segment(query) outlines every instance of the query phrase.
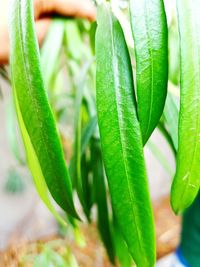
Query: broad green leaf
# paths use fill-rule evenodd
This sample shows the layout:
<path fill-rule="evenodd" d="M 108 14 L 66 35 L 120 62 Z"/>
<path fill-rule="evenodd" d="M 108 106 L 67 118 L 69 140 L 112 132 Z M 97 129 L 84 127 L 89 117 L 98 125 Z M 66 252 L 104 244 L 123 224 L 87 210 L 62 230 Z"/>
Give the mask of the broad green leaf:
<path fill-rule="evenodd" d="M 73 216 L 77 217 L 73 202 L 71 182 L 68 173 L 60 140 L 46 94 L 42 77 L 40 64 L 39 51 L 34 28 L 34 21 L 32 1 L 28 0 L 13 0 L 11 13 L 10 28 L 11 58 L 10 58 L 13 92 L 15 97 L 15 102 L 18 107 L 18 116 L 29 161 L 29 166 L 31 170 L 32 174 L 35 178 L 43 176 L 51 194 L 60 207 Z M 45 181 L 39 180 L 42 184 Z M 20 117 L 22 122 L 20 122 Z"/>
<path fill-rule="evenodd" d="M 179 125 L 178 140 L 177 166 L 176 173 L 172 186 L 171 193 L 171 203 L 175 213 L 179 213 L 191 205 L 195 198 L 199 190 L 200 182 L 200 172 L 199 168 L 200 156 L 200 144 L 199 140 L 200 136 L 200 36 L 200 0 L 177 0 L 177 5 L 178 21 L 180 37 L 181 65 L 181 80 L 180 103 Z"/>
<path fill-rule="evenodd" d="M 107 203 L 107 199 L 106 188 L 104 171 L 101 152 L 99 140 L 95 139 L 92 140 L 91 151 L 91 157 L 93 173 L 94 196 L 97 206 L 97 212 L 98 216 L 97 220 L 99 232 L 102 240 L 107 251 L 110 260 L 114 265 L 115 261 L 115 255 L 114 246 L 112 238 L 111 229 L 109 218 L 108 208 Z"/>
<path fill-rule="evenodd" d="M 150 1 L 148 0 L 139 0 L 141 1 L 130 0 L 130 7 L 132 30 L 135 44 L 136 62 L 136 79 L 137 89 L 138 109 L 138 113 L 144 145 L 146 143 L 157 125 L 160 118 L 163 112 L 167 91 L 168 69 L 168 45 L 167 22 L 164 7 L 163 0 Z"/>
<path fill-rule="evenodd" d="M 132 70 L 130 58 L 122 29 L 118 21 L 110 10 L 109 4 L 99 6 L 98 11 L 96 42 L 97 72 L 97 85 L 97 106 L 98 120 L 104 163 L 114 212 L 129 250 L 138 267 L 154 266 L 155 260 L 155 238 L 152 211 L 148 189 L 144 158 L 143 153 L 143 146 L 139 123 L 137 117 Z"/>

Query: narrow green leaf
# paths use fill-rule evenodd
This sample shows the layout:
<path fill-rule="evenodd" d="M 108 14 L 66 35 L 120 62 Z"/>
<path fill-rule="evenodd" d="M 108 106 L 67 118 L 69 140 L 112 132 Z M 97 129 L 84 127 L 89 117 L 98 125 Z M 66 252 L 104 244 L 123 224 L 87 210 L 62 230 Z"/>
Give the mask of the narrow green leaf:
<path fill-rule="evenodd" d="M 178 148 L 178 126 L 179 108 L 179 104 L 178 89 L 173 88 L 175 89 L 172 91 L 169 90 L 168 93 L 164 110 L 163 115 L 165 125 L 171 137 L 175 150 L 176 152 Z M 177 92 L 177 94 L 174 93 Z"/>
<path fill-rule="evenodd" d="M 76 61 L 80 63 L 82 59 L 84 54 L 83 45 L 81 34 L 79 29 L 77 21 L 69 20 L 66 23 L 65 27 L 65 31 L 66 43 L 67 44 L 66 48 L 67 52 L 71 58 L 75 59 Z"/>
<path fill-rule="evenodd" d="M 92 118 L 91 118 L 86 127 L 84 128 L 82 132 L 81 143 L 81 153 L 83 156 L 83 152 L 84 153 L 89 142 L 89 141 L 94 133 L 97 126 L 97 118 L 96 116 Z"/>
<path fill-rule="evenodd" d="M 175 157 L 176 157 L 177 150 L 176 149 L 174 145 L 174 142 L 172 138 L 171 134 L 166 127 L 164 122 L 160 121 L 158 124 L 157 128 L 158 128 L 160 132 L 168 143 Z"/>
<path fill-rule="evenodd" d="M 154 266 L 155 260 L 155 238 L 152 211 L 148 189 L 143 150 L 142 137 L 140 131 L 140 126 L 137 117 L 132 70 L 130 58 L 122 29 L 118 21 L 112 13 L 108 4 L 102 5 L 98 8 L 98 24 L 96 38 L 97 78 L 97 108 L 102 150 L 112 203 L 114 211 L 116 217 L 131 254 L 138 267 Z"/>
<path fill-rule="evenodd" d="M 121 233 L 121 231 L 116 221 L 116 219 L 114 216 L 113 221 L 113 238 L 115 246 L 115 251 L 121 267 L 133 267 L 133 261 L 130 254 L 129 253 L 128 248 L 125 242 Z"/>
<path fill-rule="evenodd" d="M 87 218 L 88 222 L 91 222 L 90 213 L 91 213 L 91 209 L 94 202 L 92 185 L 91 168 L 92 168 L 90 162 L 91 164 L 89 157 L 88 159 L 87 153 L 84 153 L 81 158 L 81 168 L 82 182 L 83 194 L 85 206 L 84 211 Z"/>
<path fill-rule="evenodd" d="M 89 211 L 87 205 L 87 199 L 86 197 L 87 195 L 85 191 L 85 186 L 84 188 L 85 182 L 84 177 L 81 170 L 82 169 L 81 165 L 82 147 L 82 107 L 87 79 L 88 72 L 90 67 L 93 62 L 93 58 L 91 62 L 86 62 L 84 65 L 78 78 L 79 82 L 79 85 L 75 84 L 76 93 L 75 104 L 74 125 L 75 138 L 74 143 L 74 149 L 73 158 L 71 159 L 70 166 L 70 174 L 71 174 L 74 186 L 77 190 L 77 192 L 79 199 L 81 203 L 86 216 L 89 220 L 88 214 L 89 216 Z"/>
<path fill-rule="evenodd" d="M 199 169 L 200 155 L 200 144 L 199 140 L 200 134 L 200 61 L 200 4 L 199 0 L 177 0 L 177 8 L 180 39 L 181 63 L 181 86 L 180 105 L 179 124 L 178 143 L 177 164 L 177 168 L 171 191 L 171 203 L 175 213 L 179 213 L 191 205 L 195 198 L 199 190 L 200 184 L 200 173 Z"/>
<path fill-rule="evenodd" d="M 169 27 L 168 33 L 169 45 L 169 79 L 174 85 L 178 85 L 180 81 L 180 61 L 179 63 L 180 54 L 179 45 L 177 41 L 178 39 L 178 27 L 177 22 L 175 17 L 173 15 L 172 19 L 171 24 Z"/>
<path fill-rule="evenodd" d="M 34 28 L 34 21 L 32 1 L 28 0 L 13 0 L 12 5 L 10 27 L 11 61 L 10 59 L 13 90 L 15 97 L 15 101 L 18 106 L 18 120 L 21 115 L 24 127 L 20 123 L 28 158 L 33 160 L 33 168 L 29 159 L 29 166 L 34 177 L 40 176 L 44 177 L 49 190 L 56 202 L 67 212 L 73 216 L 77 217 L 73 202 L 71 184 L 65 162 L 61 144 L 57 131 L 54 119 L 47 98 L 44 87 L 41 71 L 39 55 L 39 51 Z M 24 136 L 23 132 L 27 132 L 30 142 Z"/>
<path fill-rule="evenodd" d="M 142 132 L 143 142 L 145 144 L 156 127 L 163 112 L 167 91 L 168 69 L 168 45 L 167 22 L 164 7 L 163 0 L 150 1 L 148 0 L 139 0 L 141 1 L 130 0 L 130 4 L 131 22 L 135 46 L 136 60 L 136 75 L 138 106 L 138 114 Z"/>
<path fill-rule="evenodd" d="M 97 25 L 96 21 L 91 24 L 90 33 L 90 42 L 92 53 L 96 54 L 95 53 L 95 37 Z"/>
<path fill-rule="evenodd" d="M 47 186 L 40 166 L 37 156 L 32 144 L 28 133 L 26 129 L 20 109 L 18 101 L 15 90 L 14 92 L 14 98 L 18 119 L 20 128 L 26 150 L 27 160 L 31 172 L 32 172 L 35 185 L 39 195 L 48 208 L 54 216 L 62 225 L 66 225 L 66 223 L 62 218 L 57 212 L 54 207 L 49 197 L 49 194 Z"/>
<path fill-rule="evenodd" d="M 74 153 L 71 162 L 70 170 L 73 176 L 73 179 L 75 187 L 76 187 L 78 196 L 87 217 L 88 212 L 87 209 L 86 201 L 84 197 L 84 182 L 83 177 L 81 171 L 81 146 L 82 124 L 82 105 L 84 94 L 84 90 L 86 85 L 87 73 L 90 66 L 90 64 L 85 64 L 84 68 L 83 69 L 79 78 L 80 80 L 80 84 L 75 88 L 77 89 L 75 101 L 75 105 L 74 126 L 75 135 L 74 148 Z"/>
<path fill-rule="evenodd" d="M 14 105 L 13 98 L 11 98 L 7 105 L 6 112 L 6 121 L 7 131 L 9 142 L 10 147 L 13 154 L 16 159 L 20 165 L 25 165 L 25 161 L 24 156 L 21 152 L 21 148 L 19 144 L 19 141 L 17 137 L 17 131 L 16 127 L 17 123 L 17 119 L 16 117 Z"/>
<path fill-rule="evenodd" d="M 62 19 L 55 19 L 52 23 L 44 44 L 43 45 L 41 51 L 41 64 L 45 85 L 48 89 L 52 89 L 51 85 L 54 79 L 54 76 L 57 74 L 59 65 L 59 58 L 63 42 L 64 35 L 65 31 L 65 26 L 66 28 L 65 21 Z"/>
<path fill-rule="evenodd" d="M 94 187 L 95 201 L 97 205 L 98 221 L 98 226 L 99 232 L 108 254 L 110 260 L 114 265 L 115 261 L 115 255 L 114 246 L 112 238 L 109 216 L 107 203 L 107 199 L 106 188 L 104 171 L 101 152 L 99 140 L 95 139 L 92 140 L 91 149 L 91 157 L 93 173 L 93 181 Z"/>
<path fill-rule="evenodd" d="M 169 163 L 168 160 L 167 156 L 166 156 L 157 144 L 150 140 L 149 140 L 147 144 L 147 146 L 152 152 L 155 157 L 160 163 L 167 173 L 172 177 L 174 174 L 174 172 Z"/>

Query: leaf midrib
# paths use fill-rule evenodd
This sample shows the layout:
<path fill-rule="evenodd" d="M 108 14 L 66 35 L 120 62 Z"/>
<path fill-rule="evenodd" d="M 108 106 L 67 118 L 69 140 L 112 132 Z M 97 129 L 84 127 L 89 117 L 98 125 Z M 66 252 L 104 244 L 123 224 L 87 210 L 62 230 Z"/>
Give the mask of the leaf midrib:
<path fill-rule="evenodd" d="M 141 237 L 140 231 L 137 226 L 136 220 L 137 222 L 137 216 L 134 215 L 138 212 L 135 211 L 135 204 L 134 206 L 135 200 L 134 196 L 132 193 L 130 184 L 129 179 L 129 177 L 127 169 L 127 158 L 126 151 L 125 151 L 121 136 L 123 136 L 123 133 L 121 132 L 120 115 L 119 117 L 118 104 L 117 106 L 118 101 L 116 93 L 115 94 L 115 99 L 116 107 L 118 118 L 118 122 L 120 139 L 120 143 L 123 157 L 125 162 L 124 167 L 128 187 L 128 191 L 131 202 L 132 211 L 134 219 L 133 220 L 134 222 L 137 235 L 138 242 L 140 247 L 142 251 L 144 251 L 141 240 L 140 235 Z M 115 70 L 114 74 L 119 73 L 117 65 L 114 59 L 115 58 L 115 54 L 114 41 L 113 43 L 114 38 L 112 22 L 112 18 L 109 13 L 109 20 L 111 32 L 111 36 L 112 52 L 112 64 L 114 70 Z M 114 75 L 114 84 L 118 87 L 119 84 L 117 79 L 118 75 Z"/>
<path fill-rule="evenodd" d="M 18 25 L 19 33 L 21 41 L 20 44 L 22 55 L 22 59 L 24 63 L 25 68 L 23 67 L 24 68 L 24 72 L 27 79 L 28 88 L 27 92 L 31 100 L 33 105 L 36 112 L 35 112 L 37 119 L 38 123 L 40 121 L 39 119 L 37 105 L 35 101 L 31 96 L 30 91 L 31 89 L 33 92 L 33 88 L 31 84 L 30 78 L 27 71 L 29 68 L 25 56 L 25 50 L 26 50 L 24 46 L 24 35 L 23 33 L 21 15 L 22 17 L 21 2 L 23 1 L 19 0 L 18 9 L 18 14 L 19 18 Z M 43 131 L 40 131 L 43 144 L 44 144 L 43 148 L 48 155 L 50 159 L 50 162 L 52 162 L 52 158 L 51 153 L 48 153 L 47 145 L 43 134 Z M 56 193 L 56 195 L 59 194 L 59 189 Z M 71 206 L 69 202 L 68 204 L 71 210 Z M 58 184 L 57 183 L 57 188 L 59 188 Z M 54 173 L 54 174 L 56 177 L 58 176 Z M 41 167 L 42 173 L 43 171 Z M 58 180 L 56 179 L 55 179 L 56 181 Z M 25 121 L 24 122 L 26 125 Z M 41 165 L 41 162 L 40 163 Z M 44 173 L 43 174 L 44 176 Z M 65 182 L 66 184 L 66 181 Z M 57 196 L 56 197 L 57 199 Z M 59 201 L 60 203 L 60 200 Z"/>

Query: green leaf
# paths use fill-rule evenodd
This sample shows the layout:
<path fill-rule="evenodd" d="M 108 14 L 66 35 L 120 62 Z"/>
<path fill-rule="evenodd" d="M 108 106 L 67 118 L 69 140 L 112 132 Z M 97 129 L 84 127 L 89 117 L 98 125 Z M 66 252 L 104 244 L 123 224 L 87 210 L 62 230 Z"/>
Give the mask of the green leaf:
<path fill-rule="evenodd" d="M 43 45 L 41 51 L 41 64 L 45 85 L 47 88 L 52 90 L 52 84 L 57 73 L 59 65 L 59 62 L 61 49 L 62 47 L 65 30 L 66 25 L 64 20 L 62 19 L 55 19 L 52 23 L 44 44 Z"/>
<path fill-rule="evenodd" d="M 153 218 L 148 189 L 144 158 L 143 153 L 143 146 L 139 123 L 137 117 L 131 62 L 124 36 L 122 29 L 118 21 L 112 13 L 108 4 L 98 7 L 98 24 L 96 38 L 97 78 L 97 110 L 103 156 L 109 187 L 114 212 L 129 250 L 138 267 L 154 266 L 155 260 L 155 239 Z"/>
<path fill-rule="evenodd" d="M 167 173 L 172 177 L 174 174 L 174 172 L 169 163 L 168 160 L 167 156 L 166 156 L 157 144 L 152 141 L 150 140 L 152 139 L 150 139 L 147 144 L 147 146 L 151 151 L 155 157 L 160 163 Z"/>
<path fill-rule="evenodd" d="M 200 24 L 199 16 L 200 17 L 200 4 L 198 0 L 191 1 L 189 0 L 177 0 L 177 5 L 178 21 L 180 37 L 181 65 L 181 87 L 180 104 L 179 125 L 178 142 L 177 165 L 176 174 L 172 185 L 171 194 L 171 203 L 175 213 L 179 213 L 191 205 L 195 198 L 199 190 L 200 184 L 200 173 L 199 169 L 200 155 L 200 144 L 199 140 L 200 134 L 200 86 Z"/>
<path fill-rule="evenodd" d="M 95 37 L 97 25 L 96 21 L 91 24 L 90 33 L 90 42 L 92 53 L 96 54 L 95 53 Z"/>
<path fill-rule="evenodd" d="M 81 169 L 83 194 L 85 206 L 84 211 L 87 218 L 88 222 L 92 222 L 91 221 L 90 215 L 92 206 L 94 202 L 92 185 L 91 172 L 91 166 L 90 161 L 87 155 L 87 153 L 84 153 L 81 158 Z"/>
<path fill-rule="evenodd" d="M 107 199 L 106 188 L 104 171 L 101 152 L 99 140 L 95 139 L 92 140 L 91 151 L 91 157 L 93 173 L 93 179 L 94 189 L 95 201 L 97 205 L 98 222 L 98 226 L 99 232 L 105 247 L 110 260 L 114 265 L 115 261 L 115 255 L 114 246 L 112 238 L 109 216 L 107 203 Z"/>
<path fill-rule="evenodd" d="M 20 128 L 25 147 L 27 159 L 27 162 L 29 166 L 31 172 L 33 176 L 34 182 L 38 193 L 41 198 L 46 205 L 47 207 L 54 216 L 61 224 L 66 226 L 66 223 L 62 218 L 57 212 L 54 207 L 49 197 L 49 193 L 48 190 L 43 173 L 42 172 L 41 167 L 39 162 L 35 151 L 31 142 L 30 137 L 26 129 L 20 109 L 18 101 L 15 90 L 14 93 L 14 97 L 17 114 Z"/>
<path fill-rule="evenodd" d="M 13 154 L 16 159 L 20 165 L 25 165 L 25 161 L 24 156 L 21 152 L 20 142 L 19 142 L 17 134 L 17 127 L 16 129 L 17 123 L 17 119 L 16 117 L 13 99 L 11 96 L 11 98 L 7 105 L 6 112 L 6 119 L 7 133 L 10 147 Z"/>
<path fill-rule="evenodd" d="M 116 254 L 120 263 L 120 266 L 123 267 L 134 267 L 132 259 L 129 253 L 128 248 L 124 240 L 119 227 L 116 221 L 116 219 L 114 216 L 113 223 L 113 239 L 114 241 Z"/>
<path fill-rule="evenodd" d="M 72 20 L 68 20 L 66 23 L 65 28 L 66 45 L 67 54 L 68 52 L 69 56 L 75 60 L 80 63 L 82 59 L 84 54 L 82 37 L 81 34 L 77 21 Z"/>
<path fill-rule="evenodd" d="M 74 148 L 74 152 L 73 157 L 71 161 L 70 168 L 70 173 L 72 174 L 72 178 L 75 186 L 76 187 L 78 196 L 86 215 L 88 215 L 89 211 L 88 212 L 87 208 L 84 190 L 84 177 L 82 176 L 81 169 L 81 146 L 82 124 L 82 104 L 84 96 L 84 91 L 86 84 L 87 74 L 89 69 L 91 65 L 91 63 L 86 63 L 81 72 L 81 74 L 79 78 L 80 84 L 75 88 L 77 89 L 75 101 L 75 105 L 74 126 L 75 135 Z"/>
<path fill-rule="evenodd" d="M 42 77 L 41 71 L 38 45 L 36 41 L 36 34 L 34 28 L 34 21 L 32 1 L 22 0 L 12 0 L 12 14 L 11 12 L 10 29 L 11 57 L 10 61 L 11 67 L 12 84 L 18 118 L 26 150 L 30 168 L 34 179 L 43 184 L 42 188 L 44 188 L 45 181 L 51 194 L 60 207 L 73 216 L 77 217 L 73 202 L 71 182 L 68 173 L 60 140 L 46 94 Z"/>
<path fill-rule="evenodd" d="M 177 42 L 178 38 L 178 29 L 177 22 L 174 16 L 173 15 L 171 24 L 169 27 L 169 31 L 168 29 L 169 35 L 168 33 L 169 37 L 169 79 L 174 85 L 178 85 L 180 81 L 180 64 L 179 60 L 180 56 L 179 43 Z"/>
<path fill-rule="evenodd" d="M 167 91 L 168 69 L 168 45 L 167 22 L 164 7 L 163 0 L 150 1 L 148 0 L 139 0 L 141 1 L 130 0 L 130 7 L 132 30 L 135 44 L 136 62 L 136 75 L 138 106 L 138 113 L 144 145 L 146 143 L 157 125 L 160 118 L 163 112 Z"/>
<path fill-rule="evenodd" d="M 171 137 L 175 150 L 176 152 L 178 148 L 178 126 L 179 108 L 179 93 L 178 89 L 174 88 L 170 83 L 169 85 L 169 89 L 166 101 L 165 108 L 163 114 L 164 122 L 167 129 Z"/>
<path fill-rule="evenodd" d="M 170 147 L 175 157 L 176 157 L 176 153 L 177 151 L 174 145 L 174 142 L 172 138 L 171 133 L 169 133 L 164 122 L 162 121 L 161 120 L 158 124 L 157 128 L 158 128 L 160 132 L 168 143 L 168 144 Z"/>
<path fill-rule="evenodd" d="M 83 155 L 83 153 L 84 153 L 89 142 L 89 141 L 94 133 L 96 129 L 97 125 L 97 118 L 95 115 L 94 117 L 90 119 L 90 120 L 86 126 L 83 130 L 82 132 L 81 143 L 81 155 Z"/>

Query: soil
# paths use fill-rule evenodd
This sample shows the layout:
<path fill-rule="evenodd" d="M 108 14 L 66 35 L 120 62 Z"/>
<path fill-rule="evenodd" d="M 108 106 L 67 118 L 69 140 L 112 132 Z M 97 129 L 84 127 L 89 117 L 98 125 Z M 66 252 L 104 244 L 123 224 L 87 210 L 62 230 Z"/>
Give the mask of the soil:
<path fill-rule="evenodd" d="M 32 266 L 32 259 L 41 252 L 41 248 L 42 248 L 44 244 L 49 244 L 54 243 L 54 250 L 62 254 L 63 249 L 65 249 L 69 245 L 78 262 L 80 267 L 111 267 L 103 247 L 99 240 L 98 235 L 96 231 L 96 227 L 93 225 L 87 226 L 85 225 L 81 227 L 81 232 L 83 233 L 87 246 L 81 247 L 70 241 L 66 239 L 62 239 L 57 236 L 52 236 L 47 239 L 40 240 L 36 242 L 26 243 L 28 242 L 21 242 L 17 245 L 15 243 L 6 250 L 0 254 L 0 266 L 5 267 L 14 267 L 23 266 L 27 267 Z M 157 257 L 158 259 L 175 250 L 177 246 L 179 241 L 180 225 L 180 218 L 175 216 L 172 212 L 170 206 L 169 201 L 169 197 L 165 197 L 156 203 L 154 203 L 154 211 L 156 224 L 157 240 Z M 25 257 L 28 259 L 24 261 Z"/>

